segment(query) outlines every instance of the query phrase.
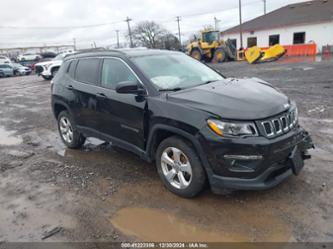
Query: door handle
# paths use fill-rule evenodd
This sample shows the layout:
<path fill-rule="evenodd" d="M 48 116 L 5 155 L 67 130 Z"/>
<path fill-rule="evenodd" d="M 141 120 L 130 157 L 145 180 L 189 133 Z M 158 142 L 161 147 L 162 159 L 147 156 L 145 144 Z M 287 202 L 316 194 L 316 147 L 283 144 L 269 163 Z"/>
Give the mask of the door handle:
<path fill-rule="evenodd" d="M 96 96 L 100 98 L 103 98 L 104 99 L 108 97 L 103 93 L 96 93 Z"/>
<path fill-rule="evenodd" d="M 66 88 L 69 90 L 74 90 L 74 87 L 72 85 L 68 85 Z"/>

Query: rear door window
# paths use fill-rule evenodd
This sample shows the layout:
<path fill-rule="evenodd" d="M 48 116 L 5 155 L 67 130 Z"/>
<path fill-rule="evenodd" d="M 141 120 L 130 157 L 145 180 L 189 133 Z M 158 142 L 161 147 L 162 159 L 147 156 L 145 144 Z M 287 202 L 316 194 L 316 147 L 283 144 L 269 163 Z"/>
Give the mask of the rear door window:
<path fill-rule="evenodd" d="M 127 66 L 121 60 L 117 59 L 107 58 L 108 59 L 104 59 L 102 70 L 101 85 L 106 88 L 113 89 L 117 88 L 116 87 L 116 86 L 119 82 L 130 81 L 136 82 L 137 81 L 136 77 Z"/>
<path fill-rule="evenodd" d="M 99 82 L 99 73 L 100 59 L 96 58 L 87 58 L 83 59 L 80 59 L 77 64 L 75 76 L 77 81 L 79 81 L 85 83 L 97 85 Z"/>

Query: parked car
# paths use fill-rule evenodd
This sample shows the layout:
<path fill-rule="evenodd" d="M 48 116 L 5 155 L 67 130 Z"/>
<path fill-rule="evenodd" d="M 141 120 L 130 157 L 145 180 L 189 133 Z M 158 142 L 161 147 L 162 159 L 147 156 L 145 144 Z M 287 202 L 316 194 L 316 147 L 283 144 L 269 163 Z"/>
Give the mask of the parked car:
<path fill-rule="evenodd" d="M 68 53 L 64 53 L 57 55 L 55 58 L 49 61 L 43 62 L 38 63 L 34 65 L 35 69 L 35 73 L 39 76 L 41 76 L 46 80 L 50 80 L 55 76 L 59 69 L 63 61 L 63 60 Z"/>
<path fill-rule="evenodd" d="M 52 52 L 44 52 L 40 54 L 41 56 L 41 58 L 46 59 L 52 59 L 56 57 L 58 55 L 56 53 Z"/>
<path fill-rule="evenodd" d="M 5 77 L 13 76 L 14 74 L 14 72 L 13 67 L 8 64 L 0 64 L 0 70 L 2 71 L 2 75 Z"/>
<path fill-rule="evenodd" d="M 18 63 L 12 63 L 11 66 L 13 67 L 14 71 L 14 75 L 18 76 L 23 75 L 27 75 L 31 74 L 32 71 L 31 68 L 24 66 Z"/>
<path fill-rule="evenodd" d="M 19 55 L 17 58 L 18 61 L 36 61 L 40 59 L 42 57 L 38 54 L 28 53 L 24 53 L 26 54 Z"/>
<path fill-rule="evenodd" d="M 159 176 L 167 189 L 183 197 L 192 197 L 200 193 L 207 181 L 214 192 L 219 192 L 222 188 L 257 190 L 272 188 L 294 174 L 298 175 L 304 164 L 304 160 L 310 158 L 307 150 L 313 147 L 310 135 L 299 125 L 296 104 L 269 83 L 256 78 L 240 79 L 227 78 L 204 64 L 180 52 L 152 50 L 133 50 L 119 51 L 115 50 L 83 53 L 66 57 L 58 73 L 52 82 L 52 106 L 61 139 L 67 147 L 75 149 L 80 147 L 84 144 L 86 137 L 96 137 L 133 152 L 149 162 L 155 162 Z"/>
<path fill-rule="evenodd" d="M 0 59 L 0 64 L 4 64 L 9 63 L 12 61 L 6 56 L 2 56 L 1 54 Z"/>

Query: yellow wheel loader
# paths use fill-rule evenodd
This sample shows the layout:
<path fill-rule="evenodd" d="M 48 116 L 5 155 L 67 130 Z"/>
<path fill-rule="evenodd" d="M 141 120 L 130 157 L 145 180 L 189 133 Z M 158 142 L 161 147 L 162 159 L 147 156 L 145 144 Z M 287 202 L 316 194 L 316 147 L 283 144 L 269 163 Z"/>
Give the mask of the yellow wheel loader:
<path fill-rule="evenodd" d="M 197 40 L 190 43 L 187 47 L 187 54 L 198 60 L 203 60 L 208 62 L 219 63 L 230 60 L 236 60 L 237 56 L 237 52 L 235 47 L 229 40 L 225 41 L 220 38 L 220 32 L 212 30 L 205 30 L 201 32 L 201 38 Z"/>

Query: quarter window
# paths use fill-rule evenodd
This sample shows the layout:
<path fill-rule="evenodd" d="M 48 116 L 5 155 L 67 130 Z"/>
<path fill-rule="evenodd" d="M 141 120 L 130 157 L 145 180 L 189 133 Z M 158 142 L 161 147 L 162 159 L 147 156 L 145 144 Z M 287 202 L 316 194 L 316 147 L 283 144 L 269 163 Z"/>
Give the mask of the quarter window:
<path fill-rule="evenodd" d="M 71 61 L 68 67 L 67 73 L 71 78 L 75 78 L 74 77 L 76 62 L 78 61 L 74 60 L 72 61 Z"/>
<path fill-rule="evenodd" d="M 77 66 L 76 73 L 76 80 L 82 82 L 97 85 L 99 80 L 99 67 L 100 59 L 94 58 L 88 58 L 86 59 L 80 59 Z"/>
<path fill-rule="evenodd" d="M 133 81 L 133 82 L 137 81 L 136 77 L 126 65 L 121 61 L 117 59 L 113 59 L 109 58 L 111 59 L 104 59 L 102 71 L 101 85 L 106 88 L 115 89 L 117 84 L 120 82 L 129 81 Z"/>

